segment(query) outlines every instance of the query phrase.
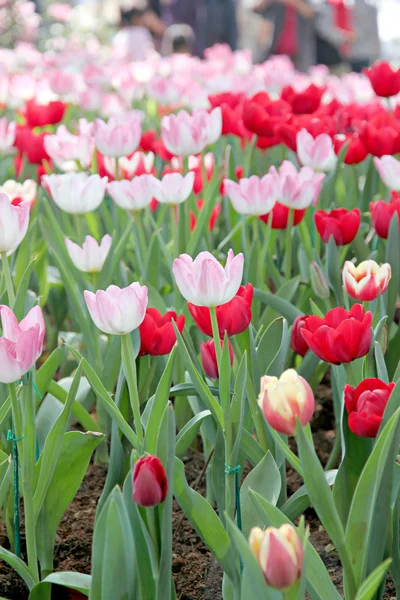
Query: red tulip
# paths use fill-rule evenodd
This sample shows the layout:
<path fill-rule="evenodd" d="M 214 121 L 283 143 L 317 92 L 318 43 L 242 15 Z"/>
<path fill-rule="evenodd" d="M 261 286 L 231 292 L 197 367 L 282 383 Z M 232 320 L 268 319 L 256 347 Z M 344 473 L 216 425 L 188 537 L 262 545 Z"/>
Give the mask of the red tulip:
<path fill-rule="evenodd" d="M 253 286 L 249 283 L 245 286 L 241 286 L 234 298 L 227 303 L 216 308 L 218 326 L 221 339 L 223 338 L 226 330 L 229 337 L 241 333 L 247 329 L 251 321 L 252 316 L 251 307 L 253 295 Z M 209 308 L 204 306 L 197 306 L 189 302 L 188 305 L 189 312 L 199 328 L 201 332 L 210 337 L 213 335 Z"/>
<path fill-rule="evenodd" d="M 364 69 L 364 73 L 368 76 L 373 89 L 376 94 L 381 97 L 389 97 L 397 95 L 400 91 L 400 69 L 396 70 L 393 70 L 390 64 L 385 61 L 378 61 L 368 69 Z"/>
<path fill-rule="evenodd" d="M 322 97 L 324 93 L 324 88 L 316 86 L 315 84 L 311 84 L 304 90 L 298 93 L 292 86 L 287 86 L 282 90 L 281 99 L 289 103 L 292 107 L 294 114 L 307 114 L 314 113 L 320 105 Z"/>
<path fill-rule="evenodd" d="M 368 152 L 374 156 L 380 157 L 384 155 L 392 155 L 400 152 L 400 124 L 392 114 L 377 114 L 364 124 L 364 128 L 360 132 L 361 140 Z"/>
<path fill-rule="evenodd" d="M 67 105 L 60 101 L 53 101 L 43 105 L 37 103 L 35 99 L 31 99 L 26 102 L 25 109 L 25 116 L 27 124 L 30 128 L 39 127 L 43 127 L 47 125 L 59 123 L 63 118 Z"/>
<path fill-rule="evenodd" d="M 390 223 L 395 213 L 398 215 L 399 229 L 400 232 L 400 193 L 392 192 L 390 203 L 381 200 L 370 203 L 369 207 L 371 212 L 372 224 L 378 236 L 384 239 L 387 239 L 390 225 Z"/>
<path fill-rule="evenodd" d="M 175 312 L 169 311 L 164 315 L 154 308 L 147 308 L 145 317 L 139 327 L 141 343 L 139 356 L 147 354 L 153 356 L 165 355 L 170 353 L 176 341 L 176 336 L 173 325 L 174 320 L 177 328 L 181 334 L 185 324 L 185 315 L 177 316 Z"/>
<path fill-rule="evenodd" d="M 307 352 L 309 348 L 307 343 L 303 337 L 301 331 L 305 325 L 310 315 L 299 315 L 293 323 L 291 337 L 291 346 L 294 351 L 301 356 L 304 357 Z"/>
<path fill-rule="evenodd" d="M 334 146 L 336 154 L 340 155 L 339 154 L 344 144 L 348 144 L 347 147 L 344 158 L 344 163 L 349 165 L 354 164 L 358 164 L 364 160 L 368 154 L 367 150 L 360 138 L 358 134 L 354 133 L 348 134 L 340 134 L 334 137 Z"/>
<path fill-rule="evenodd" d="M 243 118 L 244 126 L 250 131 L 261 137 L 272 138 L 276 137 L 275 131 L 275 127 L 283 120 L 285 116 L 290 114 L 292 111 L 291 105 L 283 100 L 271 100 L 269 96 L 266 92 L 259 92 L 249 100 L 246 100 L 243 107 Z"/>
<path fill-rule="evenodd" d="M 364 380 L 355 388 L 347 384 L 344 389 L 344 399 L 347 411 L 349 416 L 348 423 L 350 429 L 356 436 L 374 438 L 377 434 L 381 423 L 384 412 L 395 383 L 386 383 L 377 378 L 369 378 Z"/>
<path fill-rule="evenodd" d="M 41 164 L 44 159 L 49 160 L 49 156 L 44 147 L 44 137 L 49 134 L 45 132 L 34 134 L 31 128 L 24 126 L 17 126 L 15 145 L 21 155 L 26 155 L 29 163 L 32 164 Z"/>
<path fill-rule="evenodd" d="M 372 333 L 371 325 L 373 316 L 371 312 L 365 312 L 363 306 L 355 303 L 349 311 L 340 307 L 330 310 L 324 318 L 313 315 L 309 316 L 301 330 L 302 335 L 309 347 L 321 360 L 333 364 L 348 363 L 367 354 L 371 345 Z"/>
<path fill-rule="evenodd" d="M 155 506 L 163 502 L 166 497 L 168 489 L 168 482 L 164 467 L 159 458 L 155 456 L 148 455 L 138 459 L 134 466 L 132 480 L 132 487 L 133 491 L 132 496 L 133 501 L 141 506 L 148 507 Z"/>
<path fill-rule="evenodd" d="M 268 213 L 259 217 L 264 223 L 268 223 L 270 218 L 272 213 L 272 229 L 280 229 L 278 230 L 286 229 L 288 225 L 289 215 L 289 208 L 278 202 L 274 205 L 273 210 Z M 292 212 L 294 212 L 293 226 L 297 226 L 302 220 L 305 214 L 305 209 L 296 209 Z"/>
<path fill-rule="evenodd" d="M 224 104 L 228 106 L 233 109 L 242 104 L 245 98 L 244 94 L 240 92 L 239 93 L 229 92 L 222 92 L 222 93 L 211 95 L 208 98 L 212 108 L 215 108 Z"/>
<path fill-rule="evenodd" d="M 357 234 L 360 224 L 360 212 L 358 208 L 349 211 L 343 208 L 339 208 L 328 212 L 321 210 L 316 211 L 314 215 L 314 219 L 317 230 L 324 242 L 328 243 L 331 236 L 334 238 L 336 245 L 340 246 L 348 244 L 354 239 Z"/>
<path fill-rule="evenodd" d="M 139 146 L 142 151 L 145 152 L 155 152 L 155 148 L 154 145 L 157 139 L 157 132 L 154 130 L 149 130 L 142 132 L 141 138 Z"/>
<path fill-rule="evenodd" d="M 214 340 L 211 340 L 207 342 L 202 342 L 200 345 L 200 350 L 202 365 L 205 373 L 209 378 L 214 379 L 219 379 L 219 373 L 215 347 Z M 228 339 L 228 345 L 230 360 L 230 364 L 233 365 L 234 357 L 233 349 Z M 223 348 L 223 342 L 224 341 L 220 340 L 221 348 Z"/>

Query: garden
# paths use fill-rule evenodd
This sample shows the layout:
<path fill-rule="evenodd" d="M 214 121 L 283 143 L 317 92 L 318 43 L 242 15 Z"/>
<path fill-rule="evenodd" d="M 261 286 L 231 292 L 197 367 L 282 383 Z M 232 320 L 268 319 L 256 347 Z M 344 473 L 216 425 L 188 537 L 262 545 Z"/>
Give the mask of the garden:
<path fill-rule="evenodd" d="M 333 75 L 322 65 L 301 74 L 281 55 L 255 66 L 249 53 L 218 45 L 206 50 L 204 60 L 180 54 L 129 64 L 104 44 L 75 38 L 73 33 L 38 50 L 27 41 L 0 50 L 0 318 L 0 596 L 6 600 L 82 598 L 93 600 L 341 600 L 400 599 L 400 104 L 400 73 L 387 62 L 376 63 L 362 74 Z"/>

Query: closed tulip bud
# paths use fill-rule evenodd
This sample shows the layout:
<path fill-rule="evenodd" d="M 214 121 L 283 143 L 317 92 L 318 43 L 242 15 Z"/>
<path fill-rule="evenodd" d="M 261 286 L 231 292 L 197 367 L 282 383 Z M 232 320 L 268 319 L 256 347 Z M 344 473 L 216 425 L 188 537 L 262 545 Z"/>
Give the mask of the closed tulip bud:
<path fill-rule="evenodd" d="M 313 414 L 315 405 L 314 396 L 310 386 L 305 379 L 298 375 L 296 371 L 292 369 L 288 369 L 283 373 L 279 379 L 277 377 L 265 376 L 261 378 L 261 387 L 258 402 L 264 414 L 266 420 L 272 428 L 281 433 L 289 435 L 294 435 L 296 428 L 296 419 L 298 418 L 303 426 L 309 422 Z"/>
<path fill-rule="evenodd" d="M 166 497 L 168 489 L 168 481 L 164 467 L 159 458 L 151 455 L 147 455 L 138 459 L 134 466 L 132 478 L 132 498 L 135 503 L 145 507 L 150 507 L 155 506 L 163 502 Z"/>
<path fill-rule="evenodd" d="M 196 109 L 190 114 L 186 111 L 182 110 L 175 115 L 170 115 L 163 117 L 161 127 L 162 139 L 168 151 L 174 155 L 185 156 L 194 155 L 198 154 L 204 150 L 206 146 L 212 144 L 218 140 L 221 135 L 222 129 L 222 115 L 221 108 L 217 107 L 210 112 L 202 109 Z"/>
<path fill-rule="evenodd" d="M 300 163 L 304 166 L 312 167 L 314 170 L 328 172 L 332 171 L 335 167 L 337 162 L 337 157 L 335 153 L 332 138 L 326 133 L 322 133 L 315 138 L 305 129 L 301 129 L 296 138 L 297 146 L 297 152 Z"/>
<path fill-rule="evenodd" d="M 395 386 L 395 383 L 387 383 L 377 378 L 366 378 L 355 388 L 347 384 L 344 388 L 344 398 L 345 404 L 348 414 L 348 424 L 351 431 L 357 436 L 373 438 L 377 435 L 388 402 L 391 394 Z"/>
<path fill-rule="evenodd" d="M 81 247 L 67 238 L 65 242 L 71 260 L 77 269 L 83 272 L 92 273 L 100 272 L 102 269 L 112 244 L 112 239 L 110 235 L 106 234 L 102 239 L 100 244 L 91 236 L 87 236 Z"/>
<path fill-rule="evenodd" d="M 329 298 L 330 294 L 329 285 L 326 277 L 324 272 L 318 264 L 313 260 L 310 265 L 311 284 L 313 291 L 317 297 L 324 299 L 325 298 Z"/>
<path fill-rule="evenodd" d="M 150 205 L 153 195 L 153 188 L 152 183 L 154 179 L 152 175 L 145 174 L 134 177 L 132 181 L 126 180 L 114 181 L 108 184 L 108 191 L 116 205 L 125 210 L 133 211 L 140 210 Z"/>
<path fill-rule="evenodd" d="M 174 311 L 169 311 L 163 315 L 159 311 L 154 308 L 148 308 L 146 312 L 145 318 L 139 327 L 140 339 L 141 344 L 140 349 L 139 356 L 148 354 L 154 356 L 169 354 L 176 342 L 176 335 L 173 323 L 175 324 L 179 332 L 182 333 L 185 323 L 185 315 L 179 315 L 178 317 Z"/>
<path fill-rule="evenodd" d="M 42 184 L 49 192 L 56 205 L 62 210 L 71 214 L 84 214 L 96 210 L 100 205 L 103 200 L 105 193 L 108 179 L 105 177 L 101 178 L 98 174 L 91 175 L 81 172 L 79 173 L 56 174 L 46 175 L 42 177 Z"/>
<path fill-rule="evenodd" d="M 263 532 L 260 528 L 253 528 L 250 534 L 249 541 L 250 547 L 260 566 L 267 584 L 272 587 L 279 590 L 283 590 L 293 587 L 299 580 L 301 575 L 303 564 L 303 548 L 299 537 L 294 527 L 288 524 L 284 524 L 279 528 L 269 527 Z"/>
<path fill-rule="evenodd" d="M 214 340 L 211 340 L 205 343 L 204 342 L 200 344 L 200 351 L 203 369 L 207 376 L 212 379 L 219 379 L 219 372 L 215 347 Z M 228 345 L 230 361 L 230 364 L 233 365 L 234 357 L 233 348 L 228 340 Z M 223 342 L 224 341 L 220 340 L 221 346 L 221 350 L 223 347 Z"/>
<path fill-rule="evenodd" d="M 237 183 L 228 179 L 224 179 L 224 187 L 225 193 L 229 198 L 235 211 L 240 214 L 260 216 L 270 212 L 274 206 L 279 195 L 279 179 L 276 171 L 272 171 L 261 178 L 255 175 L 248 178 L 243 178 Z"/>
<path fill-rule="evenodd" d="M 298 354 L 303 357 L 304 357 L 307 352 L 309 348 L 307 343 L 302 336 L 301 331 L 305 325 L 309 315 L 299 315 L 295 320 L 292 327 L 291 344 L 292 349 Z"/>
<path fill-rule="evenodd" d="M 379 294 L 383 294 L 387 290 L 391 276 L 391 268 L 390 264 L 386 263 L 380 266 L 374 260 L 368 260 L 360 263 L 358 267 L 349 261 L 345 262 L 342 274 L 343 280 L 343 285 L 345 290 L 351 297 L 360 301 L 371 301 L 377 298 Z"/>
<path fill-rule="evenodd" d="M 108 124 L 99 119 L 96 120 L 94 134 L 96 147 L 104 156 L 119 157 L 127 156 L 133 153 L 138 147 L 141 136 L 141 124 L 137 117 L 129 115 L 124 116 L 122 113 L 118 118 L 114 116 L 109 119 Z"/>
<path fill-rule="evenodd" d="M 5 253 L 10 254 L 15 251 L 27 233 L 29 223 L 30 209 L 30 205 L 26 203 L 16 206 L 12 205 L 8 196 L 4 194 L 0 194 L 0 253 Z"/>
<path fill-rule="evenodd" d="M 177 205 L 182 203 L 188 199 L 193 189 L 195 175 L 193 171 L 191 171 L 184 176 L 179 173 L 171 173 L 164 175 L 161 181 L 153 177 L 152 180 L 152 192 L 157 201 L 162 204 Z"/>

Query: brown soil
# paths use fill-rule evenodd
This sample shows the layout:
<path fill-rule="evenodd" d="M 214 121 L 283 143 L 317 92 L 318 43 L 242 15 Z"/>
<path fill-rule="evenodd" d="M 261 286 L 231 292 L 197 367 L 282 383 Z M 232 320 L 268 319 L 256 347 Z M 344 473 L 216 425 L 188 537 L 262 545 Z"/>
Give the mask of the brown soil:
<path fill-rule="evenodd" d="M 182 513 L 174 500 L 173 529 L 173 563 L 172 568 L 179 600 L 221 600 L 222 573 L 219 566 Z M 96 506 L 104 484 L 106 472 L 101 466 L 91 466 L 74 500 L 64 516 L 60 525 L 55 553 L 55 570 L 60 571 L 69 570 L 90 573 L 90 563 L 91 545 Z M 322 463 L 326 463 L 334 439 L 332 404 L 330 392 L 324 385 L 318 391 L 321 402 L 317 407 L 313 425 L 314 440 Z M 312 509 L 307 509 L 306 518 L 311 530 L 311 541 L 323 560 L 338 590 L 342 591 L 342 578 L 340 562 L 327 534 L 323 531 Z M 10 600 L 27 600 L 28 596 L 27 588 L 15 573 L 7 564 L 0 561 L 0 595 Z M 202 454 L 194 451 L 184 459 L 186 475 L 190 485 L 198 484 L 197 490 L 201 493 L 205 493 L 205 483 L 204 478 L 198 483 L 198 479 L 204 465 Z M 295 491 L 301 483 L 297 474 L 288 468 L 288 489 L 289 495 Z M 57 600 L 69 600 L 62 587 L 53 590 L 52 599 Z M 395 590 L 391 583 L 387 584 L 384 600 L 395 600 Z M 0 546 L 9 547 L 4 525 L 0 525 Z"/>

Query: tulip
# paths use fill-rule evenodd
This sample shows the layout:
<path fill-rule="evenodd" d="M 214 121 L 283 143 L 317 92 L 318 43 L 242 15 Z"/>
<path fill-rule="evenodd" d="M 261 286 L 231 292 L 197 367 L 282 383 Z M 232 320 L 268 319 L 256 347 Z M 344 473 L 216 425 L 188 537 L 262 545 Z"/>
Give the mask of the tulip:
<path fill-rule="evenodd" d="M 345 262 L 342 273 L 343 281 L 343 286 L 346 292 L 353 298 L 360 301 L 372 301 L 387 290 L 391 276 L 391 268 L 390 264 L 386 263 L 380 266 L 374 260 L 367 260 L 362 262 L 357 266 L 349 261 Z"/>
<path fill-rule="evenodd" d="M 111 247 L 112 243 L 112 239 L 110 235 L 106 234 L 102 239 L 100 244 L 91 236 L 87 235 L 81 247 L 67 238 L 65 241 L 68 253 L 75 267 L 82 272 L 91 273 L 101 272 Z"/>
<path fill-rule="evenodd" d="M 309 316 L 301 330 L 301 334 L 312 351 L 323 361 L 334 364 L 348 363 L 367 354 L 371 345 L 372 333 L 371 325 L 373 316 L 371 312 L 365 312 L 363 306 L 355 303 L 349 311 L 340 307 L 332 309 L 322 318 L 315 315 Z"/>
<path fill-rule="evenodd" d="M 396 212 L 398 216 L 399 233 L 400 231 L 400 194 L 393 192 L 389 203 L 382 200 L 380 200 L 370 203 L 369 207 L 371 212 L 372 224 L 376 233 L 380 238 L 387 239 L 391 222 Z"/>
<path fill-rule="evenodd" d="M 172 268 L 176 283 L 183 297 L 189 302 L 198 306 L 214 307 L 225 304 L 235 296 L 239 288 L 243 273 L 244 258 L 242 253 L 234 256 L 233 250 L 229 250 L 225 268 L 207 251 L 202 252 L 193 260 L 188 254 L 182 254 L 179 258 L 175 259 Z"/>
<path fill-rule="evenodd" d="M 142 209 L 150 205 L 150 203 L 153 197 L 153 176 L 145 174 L 136 177 L 131 181 L 126 180 L 114 181 L 108 184 L 108 191 L 116 205 L 125 210 L 133 211 Z"/>
<path fill-rule="evenodd" d="M 0 382 L 8 384 L 17 381 L 31 369 L 42 352 L 45 333 L 45 325 L 42 311 L 40 307 L 36 306 L 32 308 L 24 319 L 19 324 L 14 312 L 8 307 L 3 304 L 0 308 L 0 313 L 2 324 L 3 335 L 0 339 Z"/>
<path fill-rule="evenodd" d="M 274 206 L 271 212 L 259 217 L 266 225 L 272 218 L 271 229 L 278 229 L 282 230 L 288 228 L 289 214 L 289 208 L 278 202 Z M 293 226 L 297 226 L 303 219 L 305 214 L 305 208 L 300 210 L 293 210 Z"/>
<path fill-rule="evenodd" d="M 363 129 L 360 133 L 361 140 L 368 152 L 374 156 L 380 157 L 387 155 L 397 154 L 400 150 L 400 124 L 392 114 L 385 113 L 376 115 L 366 122 Z"/>
<path fill-rule="evenodd" d="M 316 261 L 312 261 L 310 264 L 310 275 L 312 290 L 316 296 L 322 299 L 329 298 L 330 294 L 329 284 L 326 276 L 323 270 Z"/>
<path fill-rule="evenodd" d="M 251 307 L 253 295 L 253 286 L 249 283 L 244 286 L 240 286 L 234 298 L 222 306 L 216 306 L 216 313 L 220 339 L 224 339 L 225 331 L 229 337 L 241 333 L 247 329 L 250 324 L 252 317 Z M 213 337 L 210 312 L 209 308 L 202 306 L 196 306 L 189 302 L 188 305 L 189 312 L 202 333 L 210 337 Z"/>
<path fill-rule="evenodd" d="M 12 205 L 16 206 L 23 203 L 27 203 L 31 208 L 35 205 L 37 190 L 37 186 L 36 182 L 30 179 L 26 179 L 22 184 L 14 180 L 6 180 L 0 188 L 0 194 L 4 194 L 8 196 L 8 198 Z"/>
<path fill-rule="evenodd" d="M 194 172 L 190 171 L 184 176 L 178 173 L 165 174 L 161 181 L 155 178 L 152 179 L 152 191 L 155 199 L 162 204 L 176 205 L 185 202 L 192 192 L 195 176 Z"/>
<path fill-rule="evenodd" d="M 310 386 L 305 379 L 298 375 L 296 371 L 292 369 L 288 369 L 282 374 L 280 378 L 268 376 L 261 377 L 261 387 L 258 399 L 258 403 L 263 412 L 265 419 L 272 428 L 281 433 L 289 435 L 294 435 L 296 428 L 296 419 L 298 418 L 302 425 L 306 425 L 310 420 L 313 414 L 315 405 L 314 396 Z"/>
<path fill-rule="evenodd" d="M 25 156 L 30 164 L 42 165 L 43 160 L 49 160 L 49 156 L 44 147 L 44 139 L 48 134 L 47 132 L 35 133 L 28 127 L 24 126 L 18 126 L 16 132 L 15 146 L 23 156 Z"/>
<path fill-rule="evenodd" d="M 343 161 L 346 165 L 358 164 L 365 160 L 368 154 L 368 152 L 360 137 L 357 133 L 350 133 L 346 134 L 338 134 L 333 137 L 335 151 L 337 155 L 340 153 L 344 145 L 347 145 Z"/>
<path fill-rule="evenodd" d="M 163 116 L 161 129 L 162 133 L 162 139 L 168 151 L 175 155 L 183 156 L 196 155 L 203 151 L 205 147 L 216 142 L 221 135 L 222 127 L 222 117 L 221 110 L 219 107 L 214 109 L 209 113 L 202 109 L 196 109 L 191 114 L 182 110 L 176 115 Z"/>
<path fill-rule="evenodd" d="M 49 192 L 56 205 L 62 210 L 68 213 L 75 214 L 84 214 L 96 210 L 100 205 L 104 197 L 107 185 L 107 177 L 100 178 L 100 175 L 89 175 L 82 172 L 80 173 L 57 174 L 45 175 L 42 178 L 42 184 Z"/>
<path fill-rule="evenodd" d="M 132 478 L 132 498 L 135 503 L 144 507 L 151 507 L 160 504 L 165 500 L 168 490 L 168 482 L 165 470 L 163 465 L 159 458 L 155 456 L 147 455 L 138 459 L 134 466 Z"/>
<path fill-rule="evenodd" d="M 213 231 L 214 227 L 215 227 L 216 221 L 221 212 L 221 204 L 219 203 L 214 206 L 211 213 L 208 225 L 209 231 Z M 190 214 L 190 231 L 193 231 L 195 229 L 197 220 L 195 214 L 191 209 Z M 203 210 L 204 202 L 201 198 L 196 201 L 196 206 L 199 211 Z"/>
<path fill-rule="evenodd" d="M 348 415 L 348 424 L 351 431 L 357 436 L 375 438 L 378 432 L 387 403 L 394 387 L 395 383 L 386 383 L 377 378 L 369 378 L 364 380 L 355 388 L 346 384 L 344 390 L 344 399 Z"/>
<path fill-rule="evenodd" d="M 318 171 L 330 172 L 336 167 L 337 157 L 335 153 L 332 139 L 329 135 L 324 133 L 319 135 L 314 139 L 312 135 L 305 129 L 301 129 L 296 136 L 297 148 L 297 152 L 300 163 L 304 166 L 308 166 Z"/>
<path fill-rule="evenodd" d="M 278 171 L 279 181 L 279 194 L 278 201 L 289 208 L 294 209 L 304 209 L 311 205 L 316 205 L 325 175 L 316 173 L 309 167 L 304 167 L 298 171 L 294 165 L 288 161 L 283 161 Z M 271 167 L 270 172 L 276 172 L 274 167 Z"/>
<path fill-rule="evenodd" d="M 369 69 L 364 69 L 364 72 L 367 76 L 376 95 L 382 97 L 389 97 L 397 95 L 400 91 L 400 69 L 394 70 L 388 62 L 384 61 L 375 62 Z"/>
<path fill-rule="evenodd" d="M 272 210 L 276 202 L 279 195 L 279 181 L 276 172 L 270 172 L 261 178 L 254 175 L 249 178 L 243 178 L 237 183 L 228 179 L 224 179 L 224 187 L 225 193 L 229 198 L 236 212 L 240 214 L 260 216 L 265 214 Z"/>
<path fill-rule="evenodd" d="M 2 117 L 0 120 L 0 154 L 8 154 L 14 151 L 14 144 L 16 136 L 16 122 L 8 122 L 6 117 Z"/>
<path fill-rule="evenodd" d="M 17 206 L 12 205 L 8 196 L 4 194 L 0 194 L 0 254 L 5 253 L 9 254 L 13 253 L 22 241 L 26 234 L 28 229 L 30 212 L 30 207 L 27 202 Z"/>
<path fill-rule="evenodd" d="M 359 209 L 357 208 L 349 211 L 344 208 L 338 208 L 329 212 L 322 210 L 317 210 L 314 215 L 314 221 L 318 232 L 324 242 L 328 243 L 331 236 L 334 238 L 335 243 L 339 246 L 346 245 L 352 242 L 359 230 L 361 218 Z"/>
<path fill-rule="evenodd" d="M 27 124 L 30 128 L 42 127 L 60 122 L 63 118 L 67 105 L 60 101 L 52 101 L 47 104 L 40 104 L 33 98 L 26 102 L 25 109 L 25 116 Z"/>
<path fill-rule="evenodd" d="M 301 331 L 305 325 L 306 322 L 310 315 L 299 315 L 295 320 L 292 326 L 291 341 L 291 346 L 294 351 L 301 356 L 304 357 L 307 352 L 309 348 L 307 343 L 302 336 Z"/>
<path fill-rule="evenodd" d="M 211 340 L 207 342 L 202 342 L 200 345 L 200 350 L 202 365 L 205 373 L 209 378 L 214 379 L 219 379 L 219 372 L 218 365 L 214 340 Z M 230 362 L 231 366 L 233 365 L 234 357 L 233 349 L 228 339 L 228 346 Z M 221 350 L 223 347 L 223 340 L 220 340 L 221 346 Z"/>
<path fill-rule="evenodd" d="M 76 135 L 71 134 L 64 125 L 60 125 L 54 135 L 46 135 L 44 139 L 44 146 L 46 151 L 56 166 L 64 171 L 76 169 L 76 160 L 83 168 L 87 168 L 91 162 L 94 150 L 94 140 L 90 129 L 85 133 L 80 133 Z"/>
<path fill-rule="evenodd" d="M 139 356 L 147 354 L 153 356 L 165 355 L 170 353 L 176 341 L 176 335 L 173 325 L 173 321 L 181 334 L 185 324 L 185 316 L 181 315 L 177 316 L 175 312 L 169 311 L 164 315 L 154 308 L 147 308 L 145 317 L 139 327 L 141 346 Z"/>
<path fill-rule="evenodd" d="M 249 545 L 261 568 L 267 584 L 272 587 L 279 590 L 285 590 L 295 585 L 300 578 L 303 565 L 303 548 L 299 537 L 294 527 L 289 524 L 284 524 L 279 528 L 269 527 L 264 531 L 257 527 L 253 528 L 250 533 L 249 541 Z"/>
<path fill-rule="evenodd" d="M 135 176 L 146 174 L 152 174 L 154 171 L 154 154 L 152 153 L 145 154 L 137 150 L 131 157 L 120 157 L 118 161 L 118 167 L 119 171 L 118 175 L 119 179 L 126 179 L 130 180 Z M 108 177 L 115 180 L 117 163 L 116 158 L 106 156 L 104 157 L 97 152 L 98 168 L 100 174 L 101 163 L 103 162 L 104 170 L 104 174 L 110 176 Z"/>
<path fill-rule="evenodd" d="M 310 84 L 307 88 L 300 92 L 297 92 L 293 87 L 289 86 L 285 87 L 282 91 L 281 98 L 292 106 L 293 112 L 295 114 L 310 114 L 315 112 L 319 108 L 322 97 L 325 91 L 324 87 L 319 87 L 314 84 Z"/>
<path fill-rule="evenodd" d="M 91 317 L 97 327 L 105 333 L 116 335 L 124 335 L 129 333 L 138 328 L 144 319 L 148 301 L 148 287 L 142 286 L 137 282 L 133 282 L 130 286 L 122 289 L 114 285 L 110 285 L 106 290 L 99 290 L 94 293 L 85 289 L 84 296 Z"/>
<path fill-rule="evenodd" d="M 141 136 L 141 125 L 138 118 L 128 115 L 125 119 L 123 113 L 119 118 L 111 117 L 107 123 L 99 119 L 96 120 L 94 133 L 95 137 L 95 143 L 96 147 L 104 156 L 119 157 L 126 156 L 132 153 L 138 148 Z"/>
<path fill-rule="evenodd" d="M 386 186 L 392 190 L 399 192 L 400 190 L 400 163 L 397 159 L 389 155 L 385 155 L 380 158 L 376 157 L 374 159 L 374 164 L 382 180 Z"/>
<path fill-rule="evenodd" d="M 262 91 L 254 95 L 251 99 L 247 99 L 244 103 L 243 108 L 243 122 L 246 129 L 255 134 L 263 141 L 267 141 L 271 145 L 279 143 L 279 139 L 276 133 L 277 126 L 292 112 L 292 108 L 289 103 L 282 100 L 271 100 L 267 93 Z"/>

